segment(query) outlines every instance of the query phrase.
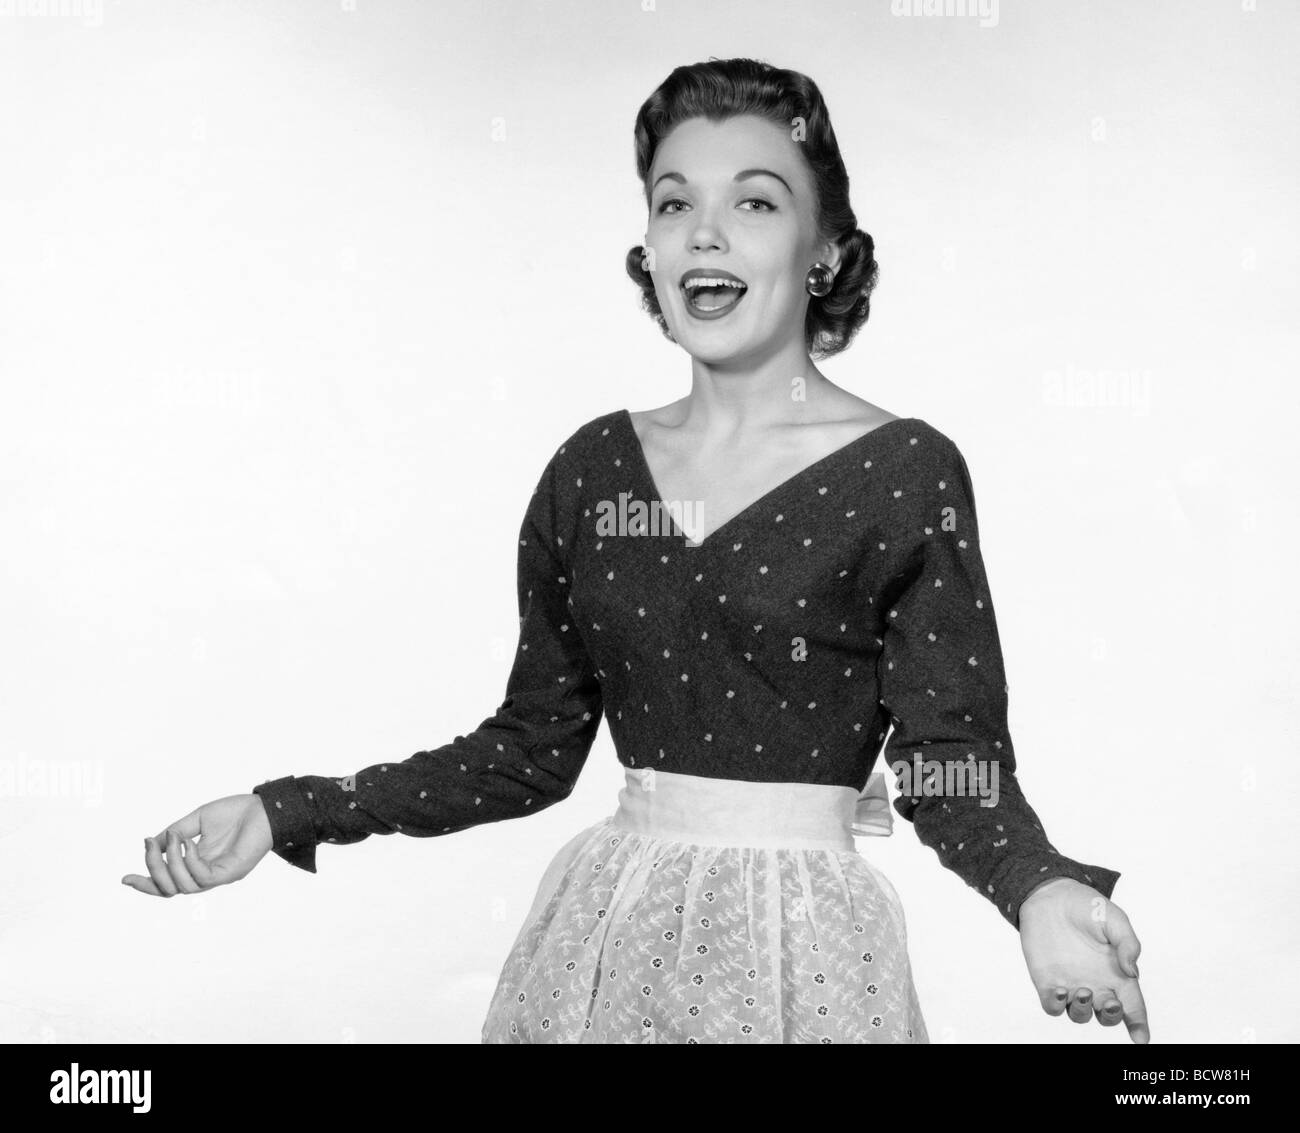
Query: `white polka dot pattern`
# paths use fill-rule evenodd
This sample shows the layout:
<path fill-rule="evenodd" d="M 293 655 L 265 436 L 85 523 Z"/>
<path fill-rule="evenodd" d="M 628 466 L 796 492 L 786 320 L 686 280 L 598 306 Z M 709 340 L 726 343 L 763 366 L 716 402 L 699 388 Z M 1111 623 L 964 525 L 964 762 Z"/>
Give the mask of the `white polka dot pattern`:
<path fill-rule="evenodd" d="M 1119 873 L 1058 854 L 1019 788 L 1007 718 L 1006 682 L 966 461 L 952 441 L 919 418 L 896 418 L 817 461 L 756 500 L 693 547 L 671 523 L 663 533 L 644 521 L 659 497 L 630 415 L 619 410 L 581 426 L 549 460 L 526 509 L 518 544 L 519 645 L 501 706 L 475 730 L 403 761 L 389 761 L 344 777 L 288 776 L 253 788 L 266 800 L 277 855 L 314 873 L 318 843 L 348 844 L 377 833 L 428 837 L 537 812 L 569 795 L 605 717 L 624 766 L 753 781 L 823 783 L 862 789 L 879 758 L 999 761 L 999 801 L 985 808 L 975 796 L 898 798 L 894 806 L 942 861 L 1016 926 L 1020 900 L 1048 876 L 1071 876 L 1109 896 Z"/>

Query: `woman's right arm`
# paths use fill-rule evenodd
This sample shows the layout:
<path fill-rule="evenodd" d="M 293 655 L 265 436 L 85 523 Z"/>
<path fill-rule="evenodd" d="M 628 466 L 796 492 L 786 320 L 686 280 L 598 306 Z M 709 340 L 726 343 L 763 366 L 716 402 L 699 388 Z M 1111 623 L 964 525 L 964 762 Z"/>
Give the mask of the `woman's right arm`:
<path fill-rule="evenodd" d="M 563 528 L 558 512 L 567 471 L 566 444 L 549 461 L 528 504 L 519 534 L 517 588 L 520 623 L 519 640 L 503 703 L 473 731 L 435 749 L 417 752 L 406 760 L 377 763 L 342 777 L 314 775 L 287 776 L 260 784 L 239 800 L 259 799 L 270 834 L 270 850 L 297 867 L 315 873 L 317 844 L 352 844 L 374 834 L 401 833 L 416 837 L 431 837 L 535 813 L 570 795 L 597 733 L 603 713 L 602 691 L 569 607 L 572 576 L 565 563 Z M 261 814 L 241 815 L 251 833 L 263 822 Z M 182 823 L 204 813 L 202 807 Z"/>

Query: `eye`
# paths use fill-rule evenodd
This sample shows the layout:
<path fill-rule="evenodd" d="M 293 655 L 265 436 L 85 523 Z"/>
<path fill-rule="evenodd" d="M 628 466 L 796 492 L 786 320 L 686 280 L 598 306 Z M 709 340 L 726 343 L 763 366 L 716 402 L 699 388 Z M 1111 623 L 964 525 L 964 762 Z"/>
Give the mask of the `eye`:
<path fill-rule="evenodd" d="M 656 212 L 661 215 L 676 215 L 678 210 L 670 210 L 669 205 L 683 205 L 687 203 L 679 198 L 670 198 L 660 204 Z M 744 204 L 752 203 L 762 205 L 763 210 L 746 210 L 750 211 L 776 211 L 776 206 L 761 198 L 749 198 L 739 203 Z"/>

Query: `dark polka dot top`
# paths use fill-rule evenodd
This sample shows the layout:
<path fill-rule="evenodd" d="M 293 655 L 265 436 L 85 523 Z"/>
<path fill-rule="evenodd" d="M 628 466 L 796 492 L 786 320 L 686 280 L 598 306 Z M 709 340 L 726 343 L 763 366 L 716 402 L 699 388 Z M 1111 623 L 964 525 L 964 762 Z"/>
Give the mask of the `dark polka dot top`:
<path fill-rule="evenodd" d="M 586 422 L 550 458 L 526 510 L 518 540 L 519 643 L 502 704 L 479 728 L 440 747 L 340 777 L 289 776 L 254 787 L 266 805 L 278 856 L 313 873 L 318 843 L 350 844 L 373 834 L 440 835 L 540 811 L 571 793 L 604 716 L 624 766 L 739 780 L 830 784 L 861 789 L 882 756 L 900 792 L 893 805 L 944 864 L 989 900 L 1014 927 L 1022 899 L 1044 879 L 1069 876 L 1109 896 L 1120 873 L 1058 854 L 1020 789 L 1007 721 L 1008 696 L 994 610 L 981 554 L 973 488 L 964 458 L 951 440 L 921 419 L 897 417 L 790 476 L 697 543 L 660 499 L 629 412 L 622 410 Z"/>

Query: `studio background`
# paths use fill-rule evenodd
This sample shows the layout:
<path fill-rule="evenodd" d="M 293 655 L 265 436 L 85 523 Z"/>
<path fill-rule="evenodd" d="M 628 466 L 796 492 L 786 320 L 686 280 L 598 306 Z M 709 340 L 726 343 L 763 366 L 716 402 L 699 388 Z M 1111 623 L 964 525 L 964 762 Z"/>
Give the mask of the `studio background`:
<path fill-rule="evenodd" d="M 600 413 L 664 404 L 689 392 L 689 361 L 640 310 L 622 259 L 646 231 L 631 134 L 636 109 L 675 65 L 744 54 L 808 73 L 822 88 L 882 270 L 870 320 L 851 349 L 823 366 L 833 381 L 901 416 L 921 417 L 956 441 L 971 468 L 1009 681 L 1012 731 L 1026 794 L 1062 853 L 1122 871 L 1113 898 L 1134 920 L 1153 1042 L 1295 1042 L 1297 649 L 1293 444 L 1296 428 L 1297 8 L 1273 2 L 1001 2 L 994 16 L 926 16 L 899 2 L 575 3 L 56 3 L 40 8 L 10 0 L 0 13 L 0 497 L 4 552 L 0 608 L 0 1041 L 476 1042 L 496 979 L 549 858 L 575 832 L 612 812 L 623 776 L 604 725 L 573 796 L 537 816 L 426 840 L 395 835 L 319 850 L 315 877 L 270 856 L 245 881 L 195 897 L 153 900 L 117 883 L 143 867 L 142 839 L 205 802 L 286 774 L 343 774 L 440 745 L 473 729 L 500 704 L 516 641 L 515 548 L 522 511 L 543 467 L 568 434 Z M 1040 1011 L 1014 930 L 896 820 L 894 837 L 858 843 L 901 892 L 920 1001 L 935 1042 L 1127 1043 L 1124 1028 L 1080 1027 Z"/>

